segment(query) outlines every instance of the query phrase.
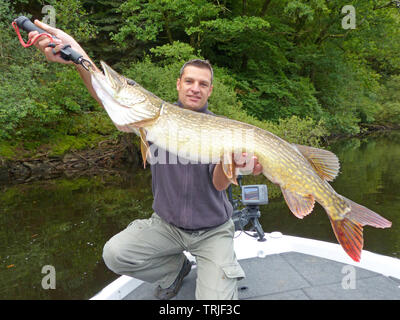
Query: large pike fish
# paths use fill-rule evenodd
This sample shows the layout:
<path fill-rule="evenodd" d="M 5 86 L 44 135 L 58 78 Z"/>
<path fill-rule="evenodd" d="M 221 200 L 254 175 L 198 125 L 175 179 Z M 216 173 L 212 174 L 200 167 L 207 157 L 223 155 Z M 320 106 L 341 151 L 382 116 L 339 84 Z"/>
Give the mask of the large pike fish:
<path fill-rule="evenodd" d="M 280 186 L 285 200 L 292 213 L 300 219 L 312 212 L 316 200 L 326 210 L 337 239 L 347 254 L 355 261 L 360 261 L 363 244 L 363 226 L 368 225 L 380 228 L 391 227 L 391 222 L 372 211 L 336 193 L 328 182 L 333 180 L 339 172 L 339 162 L 337 157 L 329 151 L 311 147 L 289 143 L 269 132 L 248 124 L 222 117 L 191 111 L 166 102 L 149 92 L 133 81 L 119 74 L 103 62 L 101 62 L 104 74 L 91 68 L 91 78 L 93 87 L 114 124 L 121 131 L 134 132 L 140 135 L 142 152 L 144 163 L 150 153 L 148 141 L 161 148 L 190 160 L 209 163 L 222 161 L 225 174 L 235 184 L 236 172 L 232 155 L 242 152 L 255 155 L 262 166 L 264 176 L 274 183 Z"/>

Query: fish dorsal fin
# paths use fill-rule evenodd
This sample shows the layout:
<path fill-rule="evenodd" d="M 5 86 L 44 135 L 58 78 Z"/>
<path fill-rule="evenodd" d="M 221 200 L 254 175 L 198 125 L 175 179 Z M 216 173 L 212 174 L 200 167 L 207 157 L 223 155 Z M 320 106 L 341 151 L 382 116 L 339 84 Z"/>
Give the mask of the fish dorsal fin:
<path fill-rule="evenodd" d="M 228 180 L 232 183 L 236 185 L 238 185 L 238 183 L 236 177 L 236 168 L 233 155 L 232 153 L 228 153 L 230 154 L 225 154 L 222 156 L 222 160 L 221 163 L 223 171 Z"/>
<path fill-rule="evenodd" d="M 140 137 L 141 141 L 141 153 L 143 161 L 144 168 L 146 168 L 147 156 L 148 158 L 149 152 L 149 145 L 146 138 L 146 133 L 144 129 L 143 128 L 139 128 Z"/>
<path fill-rule="evenodd" d="M 329 151 L 312 147 L 297 144 L 293 144 L 297 149 L 310 163 L 316 171 L 319 176 L 323 179 L 329 181 L 333 181 L 339 172 L 340 166 L 339 160 L 335 154 Z"/>
<path fill-rule="evenodd" d="M 304 196 L 287 190 L 288 189 L 281 188 L 283 195 L 288 206 L 291 211 L 297 218 L 301 219 L 305 216 L 312 212 L 314 205 L 315 201 L 313 196 L 312 195 L 308 195 Z"/>

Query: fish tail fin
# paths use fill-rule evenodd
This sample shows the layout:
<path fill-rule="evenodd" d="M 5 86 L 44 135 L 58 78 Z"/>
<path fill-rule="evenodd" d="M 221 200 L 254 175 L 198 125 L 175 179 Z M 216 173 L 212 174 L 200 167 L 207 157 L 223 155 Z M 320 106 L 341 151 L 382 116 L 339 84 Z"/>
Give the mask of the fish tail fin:
<path fill-rule="evenodd" d="M 354 261 L 359 262 L 361 257 L 361 253 L 363 246 L 363 230 L 362 226 L 358 223 L 354 222 L 347 218 L 339 220 L 334 219 L 330 217 L 330 221 L 336 237 L 338 241 L 347 254 L 351 257 Z"/>
<path fill-rule="evenodd" d="M 359 223 L 363 226 L 368 225 L 378 228 L 387 228 L 392 226 L 392 222 L 384 218 L 378 214 L 371 210 L 346 198 L 342 197 L 350 204 L 351 210 L 348 214 L 350 219 Z"/>
<path fill-rule="evenodd" d="M 346 213 L 342 219 L 335 219 L 331 216 L 329 216 L 331 224 L 337 239 L 345 251 L 354 261 L 359 262 L 361 258 L 361 253 L 363 246 L 363 226 L 368 225 L 378 228 L 386 228 L 391 227 L 392 223 L 373 211 L 348 199 L 343 197 L 350 207 L 350 211 Z"/>

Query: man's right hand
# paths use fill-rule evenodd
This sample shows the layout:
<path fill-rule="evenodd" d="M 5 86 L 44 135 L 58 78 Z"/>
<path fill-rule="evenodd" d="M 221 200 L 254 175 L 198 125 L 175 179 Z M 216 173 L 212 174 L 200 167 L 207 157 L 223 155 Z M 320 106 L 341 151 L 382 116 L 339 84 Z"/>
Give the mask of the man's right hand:
<path fill-rule="evenodd" d="M 71 45 L 71 49 L 77 52 L 82 54 L 83 58 L 87 60 L 91 63 L 91 67 L 95 69 L 93 70 L 99 71 L 98 69 L 85 52 L 79 44 L 71 36 L 59 29 L 50 26 L 35 19 L 34 24 L 48 33 L 57 37 L 60 40 L 54 39 L 52 40 L 47 37 L 40 37 L 34 45 L 45 55 L 47 60 L 51 62 L 56 62 L 64 64 L 75 64 L 71 61 L 67 61 L 61 58 L 60 54 L 53 54 L 53 48 L 47 46 L 52 42 L 56 44 L 55 51 L 58 52 L 63 46 L 67 45 Z M 102 107 L 102 101 L 98 97 L 91 84 L 91 77 L 89 72 L 84 68 L 80 65 L 75 65 L 85 85 L 90 93 L 98 102 Z M 38 32 L 36 31 L 31 31 L 28 36 L 30 41 Z"/>
<path fill-rule="evenodd" d="M 36 43 L 34 44 L 39 50 L 43 52 L 47 60 L 51 62 L 56 62 L 66 64 L 73 64 L 73 61 L 67 61 L 61 58 L 59 54 L 54 55 L 52 50 L 53 48 L 47 46 L 52 42 L 56 44 L 55 51 L 57 52 L 64 46 L 70 44 L 72 49 L 82 54 L 84 58 L 88 56 L 80 46 L 71 36 L 59 29 L 50 26 L 38 20 L 34 20 L 34 24 L 48 33 L 57 37 L 58 39 L 51 40 L 47 37 L 40 37 Z M 28 36 L 30 41 L 33 37 L 39 33 L 37 31 L 31 31 Z"/>

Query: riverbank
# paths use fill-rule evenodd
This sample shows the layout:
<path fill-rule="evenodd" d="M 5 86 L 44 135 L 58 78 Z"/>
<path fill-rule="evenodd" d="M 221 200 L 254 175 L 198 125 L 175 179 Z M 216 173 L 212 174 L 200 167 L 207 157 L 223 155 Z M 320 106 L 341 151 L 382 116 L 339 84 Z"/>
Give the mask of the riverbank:
<path fill-rule="evenodd" d="M 112 173 L 126 167 L 137 167 L 141 162 L 140 155 L 134 140 L 135 139 L 133 134 L 122 135 L 117 138 L 111 138 L 98 142 L 97 147 L 74 151 L 70 151 L 58 156 L 52 155 L 48 152 L 42 153 L 38 153 L 30 157 L 26 157 L 18 159 L 10 159 L 0 158 L 0 185 L 26 183 L 34 181 L 52 179 L 64 176 L 72 178 L 78 177 L 84 175 L 93 175 L 103 173 Z"/>
<path fill-rule="evenodd" d="M 360 132 L 356 134 L 352 135 L 339 134 L 331 135 L 328 137 L 324 139 L 324 142 L 328 144 L 335 141 L 343 139 L 355 138 L 359 138 L 370 135 L 370 134 L 380 132 L 387 132 L 396 131 L 400 130 L 400 125 L 388 124 L 390 125 L 372 124 L 362 124 L 360 128 Z"/>

